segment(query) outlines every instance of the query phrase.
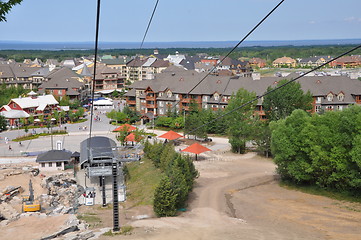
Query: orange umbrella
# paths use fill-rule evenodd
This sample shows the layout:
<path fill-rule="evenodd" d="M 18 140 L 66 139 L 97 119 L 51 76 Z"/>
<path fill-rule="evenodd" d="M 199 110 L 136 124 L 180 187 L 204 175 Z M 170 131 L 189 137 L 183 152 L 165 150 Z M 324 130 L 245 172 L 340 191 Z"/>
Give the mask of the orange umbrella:
<path fill-rule="evenodd" d="M 211 151 L 212 150 L 198 143 L 195 143 L 182 150 L 182 151 L 185 152 L 195 153 L 196 155 L 196 161 L 197 159 L 197 154 L 199 154 L 207 151 Z"/>
<path fill-rule="evenodd" d="M 127 124 L 124 124 L 120 126 L 113 130 L 113 132 L 117 132 L 124 131 L 126 128 L 127 130 L 127 132 L 132 132 L 130 131 L 136 130 L 136 127 L 135 127 L 131 125 L 126 123 Z"/>
<path fill-rule="evenodd" d="M 159 136 L 160 138 L 164 138 L 170 140 L 174 140 L 183 136 L 171 130 L 166 133 Z"/>
<path fill-rule="evenodd" d="M 125 139 L 125 141 L 128 141 L 135 142 L 133 141 L 137 142 L 141 139 L 143 138 L 141 136 L 140 139 L 136 140 L 135 134 L 134 133 L 130 133 Z"/>

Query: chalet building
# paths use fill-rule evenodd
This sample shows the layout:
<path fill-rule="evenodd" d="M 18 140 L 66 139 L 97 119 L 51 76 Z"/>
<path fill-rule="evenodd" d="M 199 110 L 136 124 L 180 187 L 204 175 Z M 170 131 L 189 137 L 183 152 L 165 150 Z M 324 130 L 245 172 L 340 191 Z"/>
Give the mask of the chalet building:
<path fill-rule="evenodd" d="M 127 63 L 131 60 L 130 57 L 126 56 L 121 56 L 117 58 L 106 59 L 102 59 L 101 62 L 102 63 L 106 65 L 108 67 L 112 69 L 116 69 L 121 70 L 121 75 L 123 76 L 127 76 Z"/>
<path fill-rule="evenodd" d="M 15 98 L 11 99 L 7 105 L 3 105 L 0 109 L 1 115 L 5 116 L 9 126 L 18 126 L 20 118 L 26 118 L 32 115 L 35 119 L 43 115 L 45 120 L 51 115 L 54 110 L 58 110 L 58 102 L 53 95 L 48 95 L 36 96 L 36 93 L 30 92 L 28 97 L 23 97 Z"/>
<path fill-rule="evenodd" d="M 127 63 L 127 72 L 126 79 L 132 83 L 136 81 L 147 80 L 151 79 L 155 76 L 153 75 L 161 72 L 170 66 L 170 62 L 164 60 L 151 57 L 146 58 L 142 58 L 136 57 L 138 58 L 133 59 Z"/>
<path fill-rule="evenodd" d="M 262 68 L 266 67 L 267 63 L 266 64 L 266 60 L 259 58 L 253 58 L 249 60 L 249 63 L 252 68 L 258 67 L 256 68 Z"/>
<path fill-rule="evenodd" d="M 171 66 L 162 73 L 155 76 L 154 80 L 136 82 L 130 86 L 130 90 L 125 94 L 127 105 L 136 110 L 145 116 L 150 114 L 156 116 L 165 115 L 169 109 L 174 109 L 179 112 L 188 111 L 191 101 L 197 102 L 201 108 L 216 110 L 225 108 L 232 95 L 235 94 L 238 89 L 243 88 L 251 92 L 255 92 L 257 96 L 263 95 L 269 86 L 275 87 L 281 79 L 292 79 L 297 76 L 294 73 L 286 77 L 266 77 L 262 78 L 255 73 L 253 77 L 227 76 L 219 76 L 211 75 L 200 82 L 207 73 L 199 73 L 195 71 L 188 71 L 182 68 Z M 305 92 L 310 91 L 313 95 L 314 99 L 313 106 L 313 112 L 317 112 L 337 110 L 341 110 L 352 104 L 361 104 L 361 81 L 345 76 L 308 76 L 300 78 L 299 82 Z M 254 112 L 261 118 L 265 118 L 261 100 L 260 99 Z"/>
<path fill-rule="evenodd" d="M 95 91 L 112 90 L 120 90 L 124 89 L 126 77 L 121 75 L 121 70 L 119 69 L 113 69 L 103 64 L 98 64 L 97 67 L 95 79 Z M 90 73 L 93 73 L 94 69 L 93 67 L 88 69 Z M 88 78 L 91 79 L 91 76 Z"/>
<path fill-rule="evenodd" d="M 329 56 L 313 56 L 315 57 L 304 58 L 300 60 L 298 64 L 302 67 L 316 67 L 321 65 L 333 59 L 333 57 Z"/>
<path fill-rule="evenodd" d="M 51 94 L 56 97 L 60 99 L 65 96 L 68 96 L 70 100 L 79 100 L 81 101 L 85 99 L 86 95 L 85 90 L 86 92 L 86 86 L 83 78 L 74 72 L 70 68 L 62 67 L 64 68 L 54 70 L 48 74 L 45 80 L 38 88 L 38 94 Z"/>
<path fill-rule="evenodd" d="M 41 69 L 40 67 L 30 67 L 30 66 L 23 63 L 10 63 L 8 64 L 1 64 L 0 67 L 0 82 L 5 84 L 10 87 L 11 86 L 18 87 L 16 86 L 21 86 L 25 89 L 31 89 L 35 88 L 38 84 L 33 82 L 33 74 Z"/>
<path fill-rule="evenodd" d="M 340 58 L 336 60 L 331 62 L 330 65 L 331 67 L 340 68 L 350 67 L 350 68 L 354 67 L 358 67 L 361 66 L 361 55 L 354 55 L 350 56 L 345 56 Z"/>
<path fill-rule="evenodd" d="M 277 58 L 277 59 L 273 61 L 272 65 L 275 67 L 295 67 L 297 62 L 296 60 L 289 57 L 280 57 L 282 58 Z"/>

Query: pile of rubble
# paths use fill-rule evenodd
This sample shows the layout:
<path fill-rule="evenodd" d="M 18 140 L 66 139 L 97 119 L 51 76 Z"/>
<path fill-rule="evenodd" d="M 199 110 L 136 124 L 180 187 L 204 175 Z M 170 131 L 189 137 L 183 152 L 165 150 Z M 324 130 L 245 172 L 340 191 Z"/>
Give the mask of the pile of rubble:
<path fill-rule="evenodd" d="M 41 186 L 47 189 L 48 193 L 41 195 L 39 199 L 43 209 L 46 209 L 47 215 L 58 214 L 64 214 L 75 213 L 79 205 L 78 199 L 84 192 L 84 188 L 76 183 L 75 178 L 71 176 L 71 174 L 62 173 L 44 178 L 41 185 Z"/>

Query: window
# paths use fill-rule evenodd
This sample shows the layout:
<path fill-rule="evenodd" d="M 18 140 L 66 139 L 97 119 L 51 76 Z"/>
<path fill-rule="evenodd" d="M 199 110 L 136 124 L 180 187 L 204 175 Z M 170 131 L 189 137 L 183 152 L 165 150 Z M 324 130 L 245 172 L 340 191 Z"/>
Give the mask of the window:
<path fill-rule="evenodd" d="M 48 166 L 51 167 L 52 167 L 52 163 L 48 163 Z"/>
<path fill-rule="evenodd" d="M 342 105 L 338 105 L 337 108 L 337 110 L 342 110 L 343 108 L 343 106 Z"/>
<path fill-rule="evenodd" d="M 62 90 L 58 90 L 58 95 L 62 95 Z"/>
<path fill-rule="evenodd" d="M 217 94 L 218 93 L 214 94 L 214 99 L 217 100 L 219 99 L 219 95 Z"/>
<path fill-rule="evenodd" d="M 327 106 L 326 109 L 328 111 L 332 111 L 333 110 L 333 106 Z"/>
<path fill-rule="evenodd" d="M 170 91 L 167 92 L 167 97 L 170 97 L 168 98 L 172 97 L 172 92 Z"/>
<path fill-rule="evenodd" d="M 318 105 L 318 107 L 317 105 L 315 111 L 317 112 L 321 112 L 322 108 L 322 107 Z"/>
<path fill-rule="evenodd" d="M 321 103 L 322 101 L 322 97 L 317 97 L 316 99 L 316 103 Z"/>
<path fill-rule="evenodd" d="M 327 100 L 330 101 L 334 100 L 333 99 L 333 94 L 331 93 L 330 92 L 327 96 Z"/>
<path fill-rule="evenodd" d="M 163 101 L 159 101 L 159 106 L 162 107 L 164 106 L 164 102 Z"/>
<path fill-rule="evenodd" d="M 16 108 L 17 106 L 17 104 L 15 103 L 13 103 L 13 108 Z"/>
<path fill-rule="evenodd" d="M 61 167 L 62 165 L 62 163 L 60 162 L 56 162 L 56 167 Z"/>
<path fill-rule="evenodd" d="M 344 95 L 345 94 L 341 93 L 340 94 L 339 93 L 337 97 L 339 101 L 344 101 Z"/>
<path fill-rule="evenodd" d="M 164 114 L 164 110 L 163 109 L 159 109 L 159 114 L 163 115 Z"/>
<path fill-rule="evenodd" d="M 45 163 L 41 163 L 41 167 L 44 168 L 45 167 Z"/>

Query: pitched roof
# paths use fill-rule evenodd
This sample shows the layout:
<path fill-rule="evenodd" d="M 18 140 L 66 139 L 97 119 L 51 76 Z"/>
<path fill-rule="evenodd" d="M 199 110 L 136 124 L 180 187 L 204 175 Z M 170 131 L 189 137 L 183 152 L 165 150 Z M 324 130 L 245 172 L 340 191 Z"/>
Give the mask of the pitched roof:
<path fill-rule="evenodd" d="M 72 153 L 73 152 L 62 150 L 50 150 L 37 156 L 36 162 L 63 162 L 70 161 L 70 160 Z"/>
<path fill-rule="evenodd" d="M 79 76 L 70 69 L 65 67 L 62 68 L 58 70 L 54 71 L 53 71 L 47 77 L 49 80 L 42 83 L 39 87 L 39 92 L 41 93 L 45 91 L 45 89 L 64 89 L 64 88 L 69 90 L 74 88 L 78 89 L 82 87 L 85 83 L 81 82 Z"/>
<path fill-rule="evenodd" d="M 12 101 L 19 105 L 22 109 L 33 107 L 39 107 L 39 106 L 44 104 L 49 105 L 54 105 L 58 104 L 58 102 L 54 97 L 53 95 L 44 95 L 34 98 L 30 97 L 18 98 L 11 99 L 10 101 Z"/>

